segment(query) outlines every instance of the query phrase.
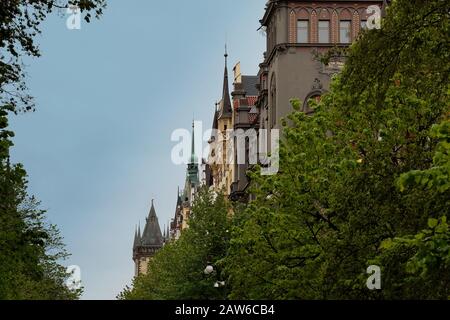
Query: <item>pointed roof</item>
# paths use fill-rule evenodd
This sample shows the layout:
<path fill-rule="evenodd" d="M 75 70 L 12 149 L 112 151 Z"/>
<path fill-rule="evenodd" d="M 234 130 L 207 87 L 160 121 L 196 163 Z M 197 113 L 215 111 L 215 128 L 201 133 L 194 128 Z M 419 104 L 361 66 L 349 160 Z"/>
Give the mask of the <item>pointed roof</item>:
<path fill-rule="evenodd" d="M 148 218 L 146 220 L 146 224 L 142 235 L 141 242 L 142 246 L 161 246 L 163 243 L 163 237 L 158 220 L 154 206 L 154 202 L 152 199 L 152 203 Z"/>
<path fill-rule="evenodd" d="M 194 143 L 195 137 L 195 126 L 193 121 L 192 126 L 192 141 L 191 150 L 192 148 L 191 155 L 190 162 L 189 162 L 186 174 L 185 193 L 186 194 L 192 185 L 197 186 L 199 185 L 199 178 L 198 159 L 195 153 L 195 141 Z"/>
<path fill-rule="evenodd" d="M 228 74 L 227 61 L 228 55 L 226 47 L 225 49 L 225 68 L 224 73 L 223 88 L 222 99 L 220 103 L 220 105 L 218 117 L 219 120 L 223 118 L 231 118 L 232 116 L 232 108 L 229 90 Z"/>
<path fill-rule="evenodd" d="M 135 234 L 134 238 L 133 249 L 134 249 L 140 246 L 141 244 L 141 235 L 140 224 L 138 228 L 137 226 L 135 229 Z"/>
<path fill-rule="evenodd" d="M 196 164 L 198 163 L 198 159 L 195 152 L 195 124 L 193 120 L 192 125 L 192 131 L 191 148 L 191 152 L 190 163 L 192 164 Z"/>
<path fill-rule="evenodd" d="M 217 131 L 218 127 L 218 119 L 219 113 L 218 109 L 219 103 L 216 103 L 215 106 L 213 121 L 212 125 L 212 129 L 216 129 Z"/>

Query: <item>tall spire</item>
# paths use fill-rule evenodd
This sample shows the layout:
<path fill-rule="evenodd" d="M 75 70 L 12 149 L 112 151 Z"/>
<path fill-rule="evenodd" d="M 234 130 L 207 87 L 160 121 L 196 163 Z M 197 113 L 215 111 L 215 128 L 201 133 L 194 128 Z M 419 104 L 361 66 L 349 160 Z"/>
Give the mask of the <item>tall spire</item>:
<path fill-rule="evenodd" d="M 195 124 L 193 119 L 192 124 L 192 133 L 191 150 L 191 163 L 197 163 L 197 160 L 195 152 Z"/>
<path fill-rule="evenodd" d="M 227 43 L 225 43 L 225 55 L 224 53 L 225 61 L 225 66 L 227 69 L 227 62 L 228 54 L 227 47 Z"/>
<path fill-rule="evenodd" d="M 222 99 L 220 103 L 220 107 L 218 119 L 224 118 L 228 118 L 232 116 L 232 109 L 229 88 L 228 74 L 227 61 L 228 56 L 227 45 L 225 45 L 225 55 L 224 53 L 225 60 L 224 77 L 223 84 L 223 88 Z"/>
<path fill-rule="evenodd" d="M 135 228 L 135 234 L 134 238 L 133 249 L 134 249 L 141 245 L 141 240 L 140 229 L 140 225 L 138 229 L 137 225 Z"/>

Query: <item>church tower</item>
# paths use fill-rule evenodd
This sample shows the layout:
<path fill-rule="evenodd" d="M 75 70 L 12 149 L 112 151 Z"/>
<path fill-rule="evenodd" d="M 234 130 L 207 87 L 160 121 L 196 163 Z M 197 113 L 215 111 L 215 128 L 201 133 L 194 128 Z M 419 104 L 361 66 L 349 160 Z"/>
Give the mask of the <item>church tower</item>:
<path fill-rule="evenodd" d="M 189 161 L 186 174 L 186 178 L 184 190 L 183 194 L 182 209 L 182 217 L 181 230 L 187 229 L 192 205 L 194 200 L 195 194 L 200 186 L 199 173 L 199 164 L 198 158 L 195 153 L 195 126 L 193 121 L 192 126 L 192 131 L 191 154 L 190 161 Z"/>
<path fill-rule="evenodd" d="M 157 215 L 154 206 L 153 199 L 148 217 L 146 219 L 146 224 L 143 233 L 141 233 L 140 225 L 135 233 L 133 248 L 133 260 L 135 263 L 135 276 L 139 276 L 148 272 L 151 259 L 158 250 L 163 247 L 164 243 L 168 240 L 162 234 Z"/>
<path fill-rule="evenodd" d="M 228 70 L 228 54 L 226 49 L 225 51 L 225 64 L 223 82 L 222 98 L 216 106 L 213 122 L 213 135 L 209 141 L 210 147 L 210 156 L 209 163 L 206 169 L 206 182 L 208 186 L 212 186 L 215 191 L 219 192 L 224 191 L 226 196 L 230 194 L 230 187 L 233 180 L 233 157 L 229 158 L 229 155 L 233 155 L 233 150 L 228 150 L 230 147 L 229 138 L 229 133 L 228 131 L 233 129 L 233 110 L 230 96 Z"/>

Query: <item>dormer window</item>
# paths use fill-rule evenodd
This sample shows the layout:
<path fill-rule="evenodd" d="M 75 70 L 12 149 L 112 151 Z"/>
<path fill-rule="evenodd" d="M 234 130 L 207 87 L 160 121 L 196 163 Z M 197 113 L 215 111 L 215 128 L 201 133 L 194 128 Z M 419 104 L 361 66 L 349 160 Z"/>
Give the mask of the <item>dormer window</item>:
<path fill-rule="evenodd" d="M 297 42 L 300 43 L 308 43 L 309 41 L 309 20 L 298 20 L 297 23 Z"/>

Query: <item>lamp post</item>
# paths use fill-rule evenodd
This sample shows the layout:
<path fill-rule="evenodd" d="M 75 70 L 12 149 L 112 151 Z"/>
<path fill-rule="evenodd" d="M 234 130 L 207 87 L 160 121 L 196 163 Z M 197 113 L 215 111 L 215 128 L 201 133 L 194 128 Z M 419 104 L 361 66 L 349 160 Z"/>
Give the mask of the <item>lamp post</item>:
<path fill-rule="evenodd" d="M 210 265 L 206 266 L 206 267 L 204 271 L 205 275 L 211 275 L 214 271 L 214 267 Z"/>

